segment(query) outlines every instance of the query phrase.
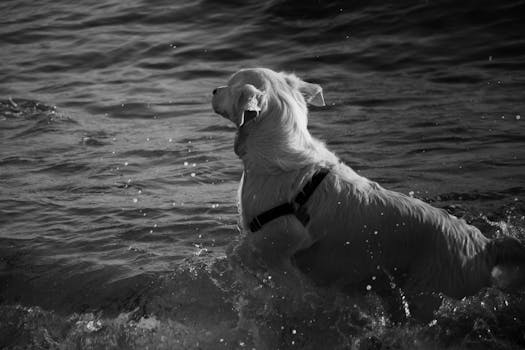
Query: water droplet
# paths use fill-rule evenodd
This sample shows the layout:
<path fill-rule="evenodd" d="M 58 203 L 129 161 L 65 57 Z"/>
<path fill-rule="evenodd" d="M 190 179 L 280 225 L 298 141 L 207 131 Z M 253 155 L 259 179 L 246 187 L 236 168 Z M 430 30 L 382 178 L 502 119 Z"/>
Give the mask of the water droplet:
<path fill-rule="evenodd" d="M 126 162 L 125 161 L 124 166 L 128 166 L 128 164 L 130 163 Z"/>
<path fill-rule="evenodd" d="M 141 194 L 143 192 L 140 190 L 138 190 L 138 194 Z"/>
<path fill-rule="evenodd" d="M 522 119 L 521 118 L 521 116 L 520 115 L 516 115 L 515 119 L 518 120 Z"/>
<path fill-rule="evenodd" d="M 375 235 L 379 234 L 378 233 L 378 231 L 376 230 L 372 233 Z"/>
<path fill-rule="evenodd" d="M 171 138 L 167 141 L 171 143 L 172 142 L 172 138 Z"/>
<path fill-rule="evenodd" d="M 373 288 L 372 287 L 371 285 L 367 285 L 366 288 L 367 291 L 369 291 Z"/>
<path fill-rule="evenodd" d="M 191 177 L 195 177 L 196 175 L 196 173 L 191 173 L 190 175 Z"/>
<path fill-rule="evenodd" d="M 295 335 L 297 332 L 294 328 L 292 331 L 292 335 L 293 333 Z"/>
<path fill-rule="evenodd" d="M 188 166 L 189 163 L 188 162 L 184 162 L 184 166 Z"/>
<path fill-rule="evenodd" d="M 138 202 L 138 198 L 133 198 L 133 202 L 136 203 Z"/>
<path fill-rule="evenodd" d="M 410 191 L 409 194 L 410 197 L 413 197 L 414 195 L 414 191 Z"/>

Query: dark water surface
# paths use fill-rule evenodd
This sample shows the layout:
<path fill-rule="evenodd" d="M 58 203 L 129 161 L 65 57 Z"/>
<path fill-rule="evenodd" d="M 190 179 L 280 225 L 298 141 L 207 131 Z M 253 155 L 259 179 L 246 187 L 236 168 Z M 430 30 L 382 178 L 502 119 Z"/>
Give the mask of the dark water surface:
<path fill-rule="evenodd" d="M 210 92 L 241 67 L 262 66 L 290 71 L 323 86 L 327 107 L 312 110 L 309 128 L 354 169 L 389 188 L 419 197 L 477 224 L 488 236 L 511 235 L 525 240 L 525 21 L 525 1 L 407 1 L 402 4 L 373 1 L 154 1 L 23 1 L 5 0 L 0 3 L 0 348 L 15 349 L 115 349 L 284 349 L 525 348 L 525 292 L 506 293 L 490 287 L 462 300 L 445 299 L 429 323 L 410 318 L 397 324 L 384 312 L 384 303 L 373 291 L 353 297 L 324 287 L 297 311 L 285 312 L 259 293 L 271 293 L 273 287 L 232 268 L 226 256 L 227 247 L 238 238 L 236 196 L 242 166 L 233 151 L 234 126 L 210 111 Z"/>

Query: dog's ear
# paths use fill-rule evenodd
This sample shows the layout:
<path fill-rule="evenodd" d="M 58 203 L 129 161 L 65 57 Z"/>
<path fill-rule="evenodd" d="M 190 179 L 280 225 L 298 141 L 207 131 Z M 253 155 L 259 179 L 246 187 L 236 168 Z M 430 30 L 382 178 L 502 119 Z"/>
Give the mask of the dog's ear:
<path fill-rule="evenodd" d="M 313 83 L 309 83 L 304 81 L 292 74 L 286 77 L 286 80 L 290 86 L 297 89 L 304 97 L 306 102 L 314 106 L 320 107 L 325 106 L 325 103 L 321 86 Z"/>
<path fill-rule="evenodd" d="M 239 96 L 238 101 L 238 114 L 237 123 L 238 127 L 240 127 L 259 116 L 261 109 L 264 93 L 251 84 L 246 84 L 241 87 Z"/>
<path fill-rule="evenodd" d="M 300 80 L 298 88 L 305 98 L 306 102 L 314 106 L 321 107 L 325 106 L 325 103 L 321 86 L 317 84 L 309 83 Z"/>

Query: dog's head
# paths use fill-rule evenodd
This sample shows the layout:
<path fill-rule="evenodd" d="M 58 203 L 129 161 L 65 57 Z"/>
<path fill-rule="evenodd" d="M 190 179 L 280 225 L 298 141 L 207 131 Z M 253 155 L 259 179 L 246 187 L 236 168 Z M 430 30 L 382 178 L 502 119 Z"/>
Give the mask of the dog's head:
<path fill-rule="evenodd" d="M 233 75 L 225 86 L 219 87 L 213 90 L 212 105 L 215 112 L 232 121 L 240 128 L 261 120 L 270 115 L 284 116 L 283 112 L 292 110 L 295 114 L 302 114 L 306 119 L 307 103 L 317 106 L 324 106 L 324 101 L 322 93 L 322 88 L 318 85 L 305 82 L 293 74 L 281 73 L 262 68 L 243 69 Z"/>

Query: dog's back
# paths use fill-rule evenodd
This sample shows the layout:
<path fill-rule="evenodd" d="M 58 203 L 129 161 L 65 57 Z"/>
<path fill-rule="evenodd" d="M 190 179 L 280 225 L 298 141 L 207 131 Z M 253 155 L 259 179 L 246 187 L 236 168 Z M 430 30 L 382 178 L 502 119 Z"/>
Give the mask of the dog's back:
<path fill-rule="evenodd" d="M 388 190 L 358 175 L 342 163 L 335 167 L 314 196 L 308 209 L 312 216 L 311 231 L 324 232 L 311 251 L 304 251 L 297 256 L 304 264 L 306 255 L 310 261 L 308 269 L 312 275 L 316 275 L 325 280 L 345 279 L 351 283 L 363 280 L 376 279 L 383 273 L 404 277 L 405 286 L 414 291 L 438 291 L 458 297 L 474 293 L 482 287 L 489 285 L 494 278 L 493 267 L 499 265 L 499 281 L 515 286 L 523 277 L 523 269 L 515 267 L 525 259 L 525 247 L 517 240 L 511 239 L 489 240 L 476 227 L 420 200 Z"/>

